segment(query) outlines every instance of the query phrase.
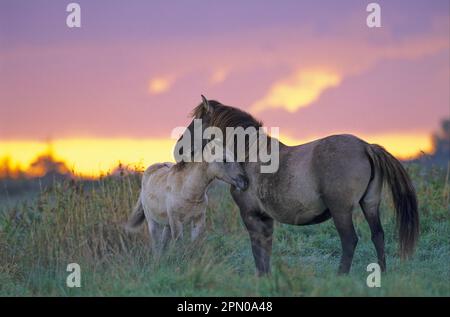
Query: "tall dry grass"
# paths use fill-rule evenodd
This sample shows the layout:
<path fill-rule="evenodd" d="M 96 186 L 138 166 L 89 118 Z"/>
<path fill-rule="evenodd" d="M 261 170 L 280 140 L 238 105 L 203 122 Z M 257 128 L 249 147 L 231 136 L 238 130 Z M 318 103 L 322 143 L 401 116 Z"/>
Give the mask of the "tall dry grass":
<path fill-rule="evenodd" d="M 214 186 L 210 191 L 206 233 L 195 245 L 186 240 L 173 246 L 161 260 L 157 261 L 152 257 L 145 225 L 137 234 L 127 234 L 122 228 L 138 196 L 140 184 L 140 175 L 106 176 L 92 184 L 76 181 L 55 182 L 51 187 L 42 189 L 35 199 L 23 200 L 16 204 L 0 204 L 0 294 L 17 295 L 70 295 L 72 291 L 64 287 L 65 270 L 68 263 L 77 262 L 85 268 L 85 288 L 74 292 L 78 295 L 209 295 L 372 295 L 364 286 L 365 264 L 376 259 L 367 224 L 359 212 L 355 212 L 355 221 L 360 239 L 350 279 L 334 277 L 340 254 L 340 243 L 332 222 L 314 226 L 301 227 L 276 225 L 273 257 L 274 273 L 270 279 L 255 279 L 253 261 L 246 231 L 243 227 L 237 207 L 232 200 L 226 186 Z M 389 287 L 379 291 L 374 295 L 401 294 L 450 295 L 445 279 L 449 278 L 450 247 L 449 234 L 449 169 L 424 169 L 417 165 L 407 167 L 417 189 L 422 225 L 422 236 L 416 256 L 404 265 L 398 259 L 392 205 L 387 195 L 382 207 L 387 242 L 388 268 L 395 272 L 387 275 Z"/>

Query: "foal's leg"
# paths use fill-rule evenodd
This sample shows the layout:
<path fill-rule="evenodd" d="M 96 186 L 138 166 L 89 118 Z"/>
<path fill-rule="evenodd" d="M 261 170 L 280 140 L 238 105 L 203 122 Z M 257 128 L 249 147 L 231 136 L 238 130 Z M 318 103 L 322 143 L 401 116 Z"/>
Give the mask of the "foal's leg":
<path fill-rule="evenodd" d="M 171 237 L 171 232 L 170 227 L 169 225 L 165 225 L 163 229 L 161 240 L 161 244 L 163 249 L 166 249 L 169 241 L 170 241 Z"/>
<path fill-rule="evenodd" d="M 160 256 L 162 252 L 163 247 L 161 243 L 163 234 L 164 226 L 158 223 L 152 219 L 151 218 L 147 218 L 150 237 L 151 238 L 152 248 L 153 251 L 156 256 Z"/>
<path fill-rule="evenodd" d="M 192 219 L 191 230 L 191 240 L 193 241 L 197 239 L 204 230 L 205 226 L 205 221 L 206 217 L 205 213 L 203 213 L 198 216 L 197 216 Z"/>
<path fill-rule="evenodd" d="M 340 209 L 335 207 L 334 209 L 330 209 L 335 225 L 340 237 L 342 249 L 342 254 L 338 274 L 347 274 L 349 271 L 351 266 L 354 253 L 358 240 L 354 227 L 352 217 L 352 207 L 344 208 Z"/>
<path fill-rule="evenodd" d="M 169 222 L 171 235 L 173 241 L 184 238 L 183 237 L 183 224 L 181 221 L 174 212 L 168 212 Z"/>

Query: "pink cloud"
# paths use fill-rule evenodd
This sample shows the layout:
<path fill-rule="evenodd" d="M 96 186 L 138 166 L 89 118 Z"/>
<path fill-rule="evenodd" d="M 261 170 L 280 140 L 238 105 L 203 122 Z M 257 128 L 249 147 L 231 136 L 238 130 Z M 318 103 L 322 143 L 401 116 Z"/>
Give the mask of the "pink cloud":
<path fill-rule="evenodd" d="M 321 91 L 320 96 L 311 100 L 308 108 L 303 108 L 291 115 L 280 109 L 260 113 L 261 117 L 273 125 L 294 129 L 300 125 L 303 133 L 325 133 L 334 130 L 374 131 L 388 129 L 432 129 L 439 117 L 444 115 L 443 107 L 448 104 L 448 57 L 448 26 L 446 20 L 437 20 L 431 32 L 416 33 L 396 39 L 387 27 L 375 34 L 364 27 L 354 28 L 354 22 L 339 27 L 337 32 L 319 35 L 307 24 L 302 28 L 276 27 L 225 33 L 218 37 L 208 35 L 186 38 L 169 38 L 156 44 L 139 41 L 74 44 L 55 45 L 46 47 L 28 46 L 4 52 L 0 82 L 0 138 L 39 138 L 71 136 L 106 136 L 153 137 L 169 136 L 173 127 L 188 123 L 187 113 L 200 101 L 201 93 L 229 104 L 246 108 L 267 95 L 273 85 L 288 78 L 299 69 L 321 68 L 334 70 L 341 80 L 340 86 Z M 162 74 L 173 74 L 178 80 L 170 82 L 170 90 L 163 94 L 148 94 L 149 80 Z M 226 64 L 226 80 L 211 81 L 211 75 L 223 68 Z"/>

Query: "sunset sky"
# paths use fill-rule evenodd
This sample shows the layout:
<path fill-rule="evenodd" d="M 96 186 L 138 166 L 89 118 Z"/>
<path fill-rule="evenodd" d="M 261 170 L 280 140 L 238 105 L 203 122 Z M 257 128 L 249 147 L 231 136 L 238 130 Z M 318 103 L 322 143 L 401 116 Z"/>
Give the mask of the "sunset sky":
<path fill-rule="evenodd" d="M 50 139 L 55 156 L 79 173 L 92 176 L 110 170 L 118 163 L 147 165 L 155 162 L 171 160 L 174 140 L 170 138 L 172 129 L 189 124 L 188 112 L 200 102 L 200 94 L 249 111 L 269 127 L 279 127 L 282 140 L 290 144 L 297 144 L 336 133 L 352 133 L 368 141 L 381 144 L 402 159 L 432 150 L 430 134 L 439 129 L 440 120 L 450 116 L 449 0 L 375 1 L 381 5 L 382 28 L 368 28 L 366 6 L 373 1 L 351 0 L 214 1 L 198 0 L 100 1 L 0 0 L 0 158 L 9 156 L 14 164 L 26 168 L 38 154 L 46 151 Z M 81 5 L 81 28 L 68 28 L 66 7 L 72 1 Z"/>

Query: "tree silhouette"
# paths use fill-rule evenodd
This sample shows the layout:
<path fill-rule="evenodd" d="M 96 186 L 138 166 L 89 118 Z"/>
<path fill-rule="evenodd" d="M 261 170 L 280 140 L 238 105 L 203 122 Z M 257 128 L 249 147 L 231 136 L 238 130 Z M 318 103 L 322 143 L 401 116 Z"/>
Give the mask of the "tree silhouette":
<path fill-rule="evenodd" d="M 442 120 L 441 127 L 441 131 L 433 135 L 433 139 L 434 151 L 433 156 L 440 160 L 450 160 L 450 119 Z"/>
<path fill-rule="evenodd" d="M 30 165 L 29 169 L 27 171 L 28 174 L 35 177 L 43 177 L 66 176 L 70 176 L 71 172 L 63 161 L 56 160 L 50 147 L 47 153 L 38 156 Z"/>

